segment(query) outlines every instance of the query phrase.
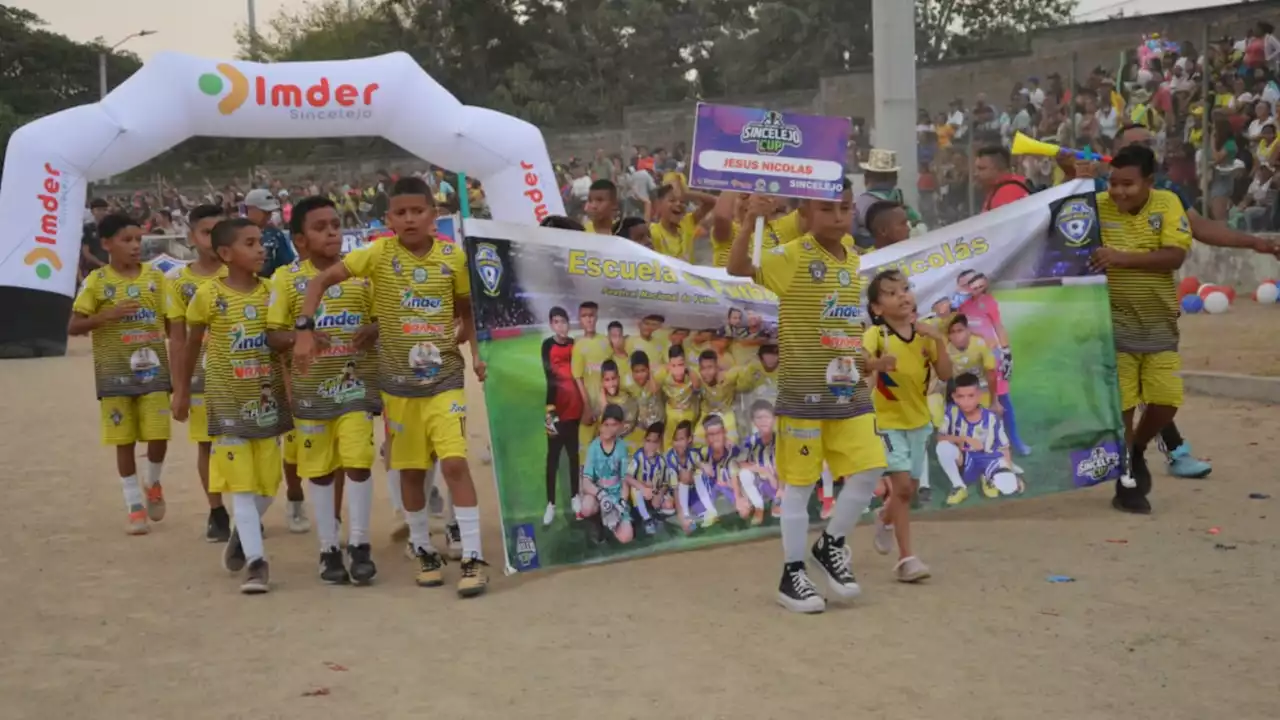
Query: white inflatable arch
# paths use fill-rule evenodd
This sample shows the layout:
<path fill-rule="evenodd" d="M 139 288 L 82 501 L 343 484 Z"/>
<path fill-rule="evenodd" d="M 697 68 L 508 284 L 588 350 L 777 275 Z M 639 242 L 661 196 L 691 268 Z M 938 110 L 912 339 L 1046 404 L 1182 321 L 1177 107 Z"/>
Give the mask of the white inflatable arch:
<path fill-rule="evenodd" d="M 176 53 L 160 53 L 99 103 L 77 107 L 36 120 L 14 132 L 8 145 L 0 196 L 0 285 L 73 295 L 88 182 L 132 169 L 192 136 L 259 138 L 382 136 L 419 157 L 482 181 L 494 219 L 527 224 L 564 211 L 542 133 L 529 123 L 489 110 L 464 105 L 423 71 L 409 55 L 399 52 L 365 59 L 299 63 L 218 62 Z"/>

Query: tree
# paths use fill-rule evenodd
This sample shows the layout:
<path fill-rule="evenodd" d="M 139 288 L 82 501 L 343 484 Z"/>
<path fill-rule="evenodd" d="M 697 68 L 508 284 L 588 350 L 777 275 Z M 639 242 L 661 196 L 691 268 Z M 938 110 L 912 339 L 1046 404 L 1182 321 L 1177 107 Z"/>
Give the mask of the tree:
<path fill-rule="evenodd" d="M 928 62 L 1025 48 L 1027 35 L 1033 31 L 1069 24 L 1078 6 L 1078 0 L 916 0 L 917 54 L 921 61 Z"/>

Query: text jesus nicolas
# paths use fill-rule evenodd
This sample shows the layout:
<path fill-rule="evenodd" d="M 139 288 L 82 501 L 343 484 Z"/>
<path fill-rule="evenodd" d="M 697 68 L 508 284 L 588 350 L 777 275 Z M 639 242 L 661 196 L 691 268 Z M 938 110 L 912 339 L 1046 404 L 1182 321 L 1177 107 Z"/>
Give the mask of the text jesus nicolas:
<path fill-rule="evenodd" d="M 676 270 L 656 260 L 645 261 L 611 257 L 580 250 L 571 250 L 568 254 L 568 274 L 574 276 L 652 283 L 683 284 L 704 291 L 714 293 L 729 299 L 763 302 L 777 302 L 777 297 L 771 292 L 749 282 L 727 283 Z"/>

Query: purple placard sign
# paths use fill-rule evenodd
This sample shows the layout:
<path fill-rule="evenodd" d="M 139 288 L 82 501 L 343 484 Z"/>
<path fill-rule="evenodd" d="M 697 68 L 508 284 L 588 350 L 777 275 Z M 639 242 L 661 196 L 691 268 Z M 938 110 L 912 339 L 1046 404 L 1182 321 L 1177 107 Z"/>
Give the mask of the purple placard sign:
<path fill-rule="evenodd" d="M 690 175 L 690 186 L 701 190 L 755 192 L 788 197 L 837 200 L 846 181 L 844 174 L 850 128 L 849 118 L 806 115 L 751 108 L 698 103 Z"/>

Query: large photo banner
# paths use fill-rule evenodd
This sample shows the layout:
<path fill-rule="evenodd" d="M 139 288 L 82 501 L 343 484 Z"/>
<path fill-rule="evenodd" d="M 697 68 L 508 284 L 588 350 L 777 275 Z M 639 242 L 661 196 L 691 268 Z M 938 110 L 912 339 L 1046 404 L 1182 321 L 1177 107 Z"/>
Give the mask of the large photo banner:
<path fill-rule="evenodd" d="M 717 269 L 688 265 L 626 241 L 567 231 L 467 220 L 464 225 L 480 351 L 488 372 L 485 389 L 508 567 L 518 571 L 610 560 L 767 536 L 777 532 L 780 495 L 773 460 L 777 303 L 771 292 Z M 935 427 L 918 505 L 926 512 L 999 503 L 1097 484 L 1119 477 L 1123 436 L 1106 280 L 1089 269 L 1088 258 L 1100 240 L 1091 184 L 1066 184 L 987 214 L 862 257 L 864 279 L 895 267 L 911 279 L 921 319 L 944 330 L 957 378 L 932 384 L 929 399 Z M 840 483 L 827 477 L 810 510 L 815 523 L 825 516 Z M 833 367 L 828 378 L 833 385 L 855 379 Z M 864 314 L 848 318 L 855 335 L 869 322 Z M 894 392 L 882 383 L 872 392 Z"/>

